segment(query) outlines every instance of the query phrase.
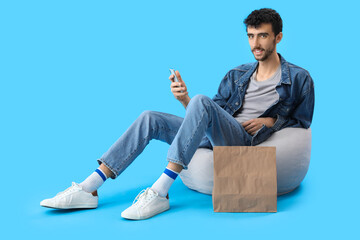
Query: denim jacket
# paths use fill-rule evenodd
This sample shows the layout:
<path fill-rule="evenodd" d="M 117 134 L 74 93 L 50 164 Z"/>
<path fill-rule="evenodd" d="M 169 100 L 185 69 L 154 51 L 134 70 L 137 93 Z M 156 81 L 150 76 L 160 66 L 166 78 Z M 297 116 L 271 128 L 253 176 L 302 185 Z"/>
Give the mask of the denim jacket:
<path fill-rule="evenodd" d="M 264 125 L 253 135 L 251 145 L 257 145 L 269 138 L 273 133 L 287 127 L 294 127 L 309 128 L 311 124 L 314 110 L 314 84 L 310 74 L 306 70 L 288 62 L 279 54 L 281 62 L 281 81 L 276 85 L 276 90 L 279 95 L 279 100 L 267 109 L 260 117 L 271 117 L 276 119 L 275 124 L 269 128 Z M 249 84 L 250 78 L 258 66 L 258 62 L 241 65 L 229 71 L 225 76 L 221 82 L 217 94 L 212 98 L 215 102 L 230 114 L 233 115 L 237 110 L 241 108 L 244 98 L 246 90 Z"/>

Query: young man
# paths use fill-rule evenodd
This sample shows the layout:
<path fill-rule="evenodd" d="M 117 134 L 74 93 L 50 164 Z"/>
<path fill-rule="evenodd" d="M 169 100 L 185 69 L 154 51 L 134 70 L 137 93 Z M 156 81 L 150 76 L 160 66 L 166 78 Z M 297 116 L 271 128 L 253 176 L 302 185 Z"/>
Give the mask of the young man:
<path fill-rule="evenodd" d="M 121 216 L 128 219 L 146 219 L 169 209 L 168 190 L 182 169 L 187 167 L 197 148 L 201 147 L 212 148 L 212 146 L 253 146 L 265 141 L 271 134 L 286 127 L 299 127 L 308 128 L 312 120 L 314 105 L 314 85 L 312 79 L 307 71 L 288 62 L 277 52 L 276 45 L 282 40 L 282 21 L 278 13 L 271 9 L 260 9 L 252 12 L 244 21 L 251 50 L 257 62 L 249 64 L 244 64 L 229 71 L 221 82 L 217 94 L 211 99 L 203 95 L 197 95 L 191 99 L 188 95 L 187 88 L 178 71 L 176 73 L 179 82 L 174 82 L 174 75 L 170 75 L 171 85 L 171 90 L 176 98 L 181 102 L 186 109 L 185 118 L 159 112 L 145 111 L 139 117 L 99 160 L 100 167 L 80 184 L 73 183 L 69 188 L 50 199 L 46 199 L 41 202 L 41 206 L 64 209 L 77 208 L 96 208 L 98 204 L 97 190 L 105 181 L 109 177 L 114 179 L 126 169 L 131 163 L 143 150 L 152 138 L 167 142 L 170 146 L 167 157 L 169 162 L 164 172 L 156 182 L 149 188 L 140 192 L 134 204 L 122 212 Z"/>

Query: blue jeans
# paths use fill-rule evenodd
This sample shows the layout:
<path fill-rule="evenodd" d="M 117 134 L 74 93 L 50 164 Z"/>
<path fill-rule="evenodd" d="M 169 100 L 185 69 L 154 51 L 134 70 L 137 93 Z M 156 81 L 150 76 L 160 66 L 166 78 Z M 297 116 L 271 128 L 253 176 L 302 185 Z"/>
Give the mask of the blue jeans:
<path fill-rule="evenodd" d="M 157 139 L 170 145 L 167 156 L 167 160 L 174 163 L 182 165 L 185 170 L 195 152 L 199 147 L 212 149 L 212 146 L 250 146 L 251 142 L 252 136 L 246 132 L 242 125 L 235 120 L 235 118 L 223 109 L 209 97 L 202 95 L 196 95 L 190 101 L 186 109 L 186 114 L 184 118 L 169 114 L 160 112 L 148 111 L 143 112 L 116 142 L 103 155 L 98 161 L 108 167 L 114 174 L 114 179 L 123 172 L 144 149 L 152 139 Z"/>

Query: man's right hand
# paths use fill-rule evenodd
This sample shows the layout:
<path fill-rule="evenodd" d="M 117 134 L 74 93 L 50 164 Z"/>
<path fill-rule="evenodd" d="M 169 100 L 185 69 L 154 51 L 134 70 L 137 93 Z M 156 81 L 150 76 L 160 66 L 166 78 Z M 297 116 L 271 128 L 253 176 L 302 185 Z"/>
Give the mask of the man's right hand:
<path fill-rule="evenodd" d="M 183 105 L 184 105 L 185 109 L 190 100 L 190 98 L 188 95 L 187 88 L 185 83 L 182 79 L 180 73 L 177 71 L 175 71 L 175 73 L 179 82 L 177 82 L 175 81 L 175 77 L 172 73 L 169 77 L 170 82 L 171 80 L 171 86 L 170 84 L 171 91 L 176 99 L 180 101 Z"/>

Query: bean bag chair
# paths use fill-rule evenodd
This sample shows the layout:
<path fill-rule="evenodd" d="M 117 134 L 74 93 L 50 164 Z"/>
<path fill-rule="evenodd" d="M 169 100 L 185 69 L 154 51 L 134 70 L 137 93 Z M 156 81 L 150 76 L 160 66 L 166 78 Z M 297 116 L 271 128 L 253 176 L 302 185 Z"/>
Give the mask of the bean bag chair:
<path fill-rule="evenodd" d="M 311 152 L 311 129 L 295 128 L 286 128 L 274 133 L 268 140 L 256 146 L 276 146 L 277 187 L 278 195 L 281 195 L 290 192 L 300 185 L 308 170 Z M 212 149 L 198 148 L 189 164 L 187 170 L 181 170 L 180 177 L 184 184 L 189 188 L 205 194 L 212 194 L 213 184 L 213 153 Z"/>

